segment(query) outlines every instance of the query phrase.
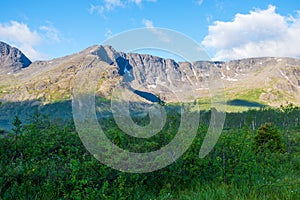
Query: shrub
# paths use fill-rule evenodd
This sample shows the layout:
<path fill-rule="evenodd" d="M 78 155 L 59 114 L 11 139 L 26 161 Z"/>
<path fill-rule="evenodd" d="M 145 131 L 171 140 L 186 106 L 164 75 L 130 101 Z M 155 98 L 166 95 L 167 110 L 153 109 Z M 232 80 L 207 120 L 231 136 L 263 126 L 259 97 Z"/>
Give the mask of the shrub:
<path fill-rule="evenodd" d="M 284 147 L 283 142 L 281 136 L 277 127 L 271 123 L 266 123 L 261 126 L 258 129 L 256 136 L 254 137 L 255 141 L 255 148 L 256 152 L 264 152 L 269 151 L 273 153 L 280 153 L 284 152 Z"/>

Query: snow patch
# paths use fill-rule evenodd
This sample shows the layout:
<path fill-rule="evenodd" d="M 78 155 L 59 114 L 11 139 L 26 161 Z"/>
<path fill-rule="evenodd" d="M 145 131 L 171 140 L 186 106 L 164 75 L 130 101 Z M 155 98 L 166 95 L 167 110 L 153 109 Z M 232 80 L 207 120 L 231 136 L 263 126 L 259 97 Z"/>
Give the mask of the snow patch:
<path fill-rule="evenodd" d="M 227 81 L 234 82 L 238 81 L 238 79 L 236 79 L 228 77 L 229 78 L 226 78 Z"/>
<path fill-rule="evenodd" d="M 210 88 L 196 88 L 196 90 L 208 90 Z"/>
<path fill-rule="evenodd" d="M 129 73 L 129 72 L 125 66 L 124 71 L 124 73 Z"/>
<path fill-rule="evenodd" d="M 157 86 L 155 85 L 147 85 L 148 89 L 153 88 L 155 89 Z"/>
<path fill-rule="evenodd" d="M 287 77 L 289 76 L 287 76 L 280 70 L 279 69 L 280 74 L 286 79 L 287 79 L 287 81 L 291 84 L 295 86 L 295 84 L 293 84 L 293 82 Z"/>
<path fill-rule="evenodd" d="M 131 78 L 132 76 L 129 70 L 127 68 L 128 64 L 127 62 L 124 68 L 124 74 L 126 74 L 127 73 Z"/>
<path fill-rule="evenodd" d="M 221 72 L 221 79 L 224 79 L 226 77 L 222 71 Z"/>
<path fill-rule="evenodd" d="M 196 73 L 193 67 L 192 66 L 192 71 L 194 75 L 197 79 L 198 80 Z"/>

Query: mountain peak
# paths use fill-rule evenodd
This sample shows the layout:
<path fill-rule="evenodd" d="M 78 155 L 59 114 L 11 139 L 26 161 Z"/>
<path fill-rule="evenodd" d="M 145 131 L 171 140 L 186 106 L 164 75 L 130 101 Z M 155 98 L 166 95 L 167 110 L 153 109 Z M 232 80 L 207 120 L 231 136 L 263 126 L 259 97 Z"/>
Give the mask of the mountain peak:
<path fill-rule="evenodd" d="M 32 63 L 20 50 L 5 43 L 0 41 L 0 70 L 3 71 L 11 72 L 15 72 L 21 69 L 21 68 L 25 68 L 29 66 Z"/>
<path fill-rule="evenodd" d="M 98 56 L 99 59 L 103 61 L 108 63 L 112 63 L 115 60 L 120 56 L 120 53 L 116 51 L 113 47 L 109 46 L 95 45 L 96 46 L 92 46 L 90 52 L 92 54 Z"/>

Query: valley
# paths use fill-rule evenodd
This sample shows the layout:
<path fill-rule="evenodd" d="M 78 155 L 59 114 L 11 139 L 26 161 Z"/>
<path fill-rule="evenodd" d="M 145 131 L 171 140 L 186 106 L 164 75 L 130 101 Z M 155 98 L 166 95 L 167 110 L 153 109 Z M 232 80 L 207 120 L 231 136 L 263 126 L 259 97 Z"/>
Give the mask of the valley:
<path fill-rule="evenodd" d="M 7 199 L 243 199 L 297 199 L 300 194 L 300 156 L 300 138 L 299 134 L 300 122 L 300 60 L 292 58 L 276 58 L 272 57 L 252 58 L 222 62 L 213 61 L 177 62 L 151 55 L 119 52 L 110 46 L 95 45 L 77 53 L 52 60 L 31 62 L 22 52 L 13 47 L 1 42 L 0 49 L 0 167 L 0 198 Z M 92 138 L 91 144 L 104 149 L 105 160 L 115 156 L 102 140 L 96 140 L 100 134 L 90 134 L 96 129 L 84 112 L 74 118 L 74 108 L 83 111 L 90 111 L 87 103 L 95 102 L 95 115 L 97 124 L 116 148 L 139 154 L 158 151 L 174 141 L 182 128 L 182 121 L 191 125 L 182 132 L 181 143 L 177 144 L 175 150 L 183 148 L 190 130 L 196 130 L 191 144 L 177 161 L 171 154 L 166 154 L 165 159 L 174 159 L 171 164 L 161 169 L 151 171 L 152 167 L 162 164 L 155 159 L 146 173 L 130 173 L 112 168 L 100 162 L 101 152 L 91 153 L 85 140 Z M 222 115 L 225 119 L 220 135 L 215 144 L 205 157 L 200 157 L 199 151 L 205 142 L 211 126 L 223 120 Z M 127 131 L 137 127 L 143 129 L 153 121 L 164 123 L 158 133 L 149 137 L 139 138 Z M 145 160 L 122 155 L 116 159 L 125 163 L 125 169 L 129 168 L 135 160 L 142 168 Z M 89 126 L 82 129 L 87 135 L 80 135 L 77 123 L 83 119 Z M 123 117 L 130 117 L 131 121 L 122 121 Z M 225 110 L 213 107 L 214 103 Z M 116 122 L 115 112 L 120 118 Z M 216 127 L 209 138 L 216 133 Z M 151 133 L 155 127 L 150 126 Z M 196 116 L 197 121 L 190 116 Z"/>

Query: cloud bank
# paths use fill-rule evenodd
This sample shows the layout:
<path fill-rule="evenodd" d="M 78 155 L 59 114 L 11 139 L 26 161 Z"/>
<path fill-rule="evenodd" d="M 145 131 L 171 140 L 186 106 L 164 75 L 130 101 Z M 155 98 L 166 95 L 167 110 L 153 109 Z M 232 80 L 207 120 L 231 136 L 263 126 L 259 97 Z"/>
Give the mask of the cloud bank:
<path fill-rule="evenodd" d="M 47 56 L 37 50 L 36 51 L 36 47 L 41 44 L 47 42 L 60 42 L 59 32 L 54 26 L 50 24 L 42 26 L 37 30 L 31 30 L 27 24 L 15 21 L 11 21 L 8 23 L 0 23 L 0 41 L 3 41 L 18 48 L 27 56 L 32 60 L 45 59 Z"/>
<path fill-rule="evenodd" d="M 262 57 L 266 56 L 283 57 L 295 57 L 300 58 L 300 12 L 298 12 L 296 17 L 290 16 L 283 16 L 277 13 L 276 12 L 276 6 L 271 5 L 265 10 L 256 9 L 247 14 L 236 14 L 233 20 L 229 22 L 215 21 L 213 25 L 209 26 L 208 34 L 202 42 L 203 46 L 215 52 L 213 60 L 227 60 L 251 57 Z"/>

